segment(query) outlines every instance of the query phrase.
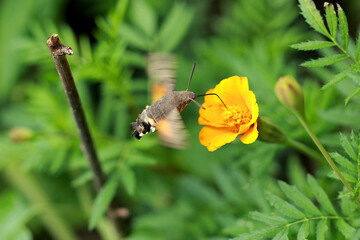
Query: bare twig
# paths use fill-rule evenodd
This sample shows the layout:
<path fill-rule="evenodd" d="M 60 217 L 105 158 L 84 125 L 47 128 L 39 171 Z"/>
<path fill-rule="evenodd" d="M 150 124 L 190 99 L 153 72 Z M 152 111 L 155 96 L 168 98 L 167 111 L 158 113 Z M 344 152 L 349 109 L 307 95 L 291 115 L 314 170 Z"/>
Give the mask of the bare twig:
<path fill-rule="evenodd" d="M 68 62 L 66 58 L 66 54 L 73 55 L 73 52 L 71 48 L 62 44 L 57 34 L 53 34 L 46 42 L 48 46 L 54 61 L 63 86 L 68 101 L 75 119 L 82 144 L 81 146 L 84 153 L 89 162 L 94 178 L 94 182 L 97 192 L 101 189 L 105 183 L 105 176 L 98 158 L 92 137 L 90 132 L 82 106 Z M 113 222 L 119 234 L 121 234 L 121 230 L 117 221 L 113 204 L 110 205 L 107 213 L 109 217 Z"/>

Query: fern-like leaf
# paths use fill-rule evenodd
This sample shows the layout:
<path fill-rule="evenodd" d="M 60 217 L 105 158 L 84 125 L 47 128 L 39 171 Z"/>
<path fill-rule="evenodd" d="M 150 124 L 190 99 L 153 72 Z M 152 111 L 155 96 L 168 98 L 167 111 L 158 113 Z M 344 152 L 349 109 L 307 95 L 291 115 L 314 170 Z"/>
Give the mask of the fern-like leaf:
<path fill-rule="evenodd" d="M 360 59 L 360 33 L 359 33 L 356 44 L 356 61 L 359 61 Z"/>
<path fill-rule="evenodd" d="M 341 219 L 337 221 L 336 222 L 336 226 L 339 231 L 348 239 L 353 239 L 351 238 L 352 236 L 355 232 L 356 231 L 355 228 L 352 227 L 342 219 Z"/>
<path fill-rule="evenodd" d="M 295 186 L 291 186 L 282 181 L 279 181 L 279 185 L 281 189 L 288 198 L 292 200 L 292 201 L 297 207 L 301 208 L 305 211 L 314 216 L 318 215 L 322 215 L 319 209 L 313 204 L 311 200 L 304 196 Z"/>
<path fill-rule="evenodd" d="M 253 219 L 259 221 L 261 221 L 268 224 L 269 225 L 277 226 L 279 225 L 283 225 L 287 223 L 287 221 L 286 219 L 279 216 L 273 215 L 257 212 L 252 212 L 248 215 Z"/>
<path fill-rule="evenodd" d="M 345 105 L 347 105 L 350 100 L 358 94 L 360 93 L 360 87 L 358 88 L 349 95 L 345 100 Z"/>
<path fill-rule="evenodd" d="M 177 2 L 176 1 L 174 7 L 170 11 L 164 23 L 161 27 L 157 36 L 156 40 L 158 47 L 161 51 L 167 52 L 171 51 L 178 45 L 185 35 L 192 22 L 194 15 L 194 11 L 185 5 Z"/>
<path fill-rule="evenodd" d="M 277 233 L 277 235 L 272 239 L 275 240 L 287 240 L 288 238 L 288 228 L 285 228 L 283 229 Z"/>
<path fill-rule="evenodd" d="M 336 37 L 337 29 L 337 18 L 336 13 L 334 7 L 334 5 L 330 3 L 326 2 L 324 3 L 325 13 L 326 21 L 332 37 L 334 38 Z"/>
<path fill-rule="evenodd" d="M 297 239 L 298 240 L 302 240 L 307 239 L 307 237 L 309 234 L 309 222 L 307 221 L 305 221 L 301 226 L 298 232 Z"/>
<path fill-rule="evenodd" d="M 154 10 L 148 5 L 147 1 L 141 0 L 136 0 L 132 1 L 131 6 L 129 11 L 130 13 L 130 17 L 135 26 L 136 26 L 140 29 L 150 37 L 154 34 L 156 27 L 156 16 Z"/>
<path fill-rule="evenodd" d="M 330 153 L 330 155 L 334 160 L 335 161 L 340 165 L 347 169 L 349 174 L 357 175 L 357 170 L 355 166 L 353 165 L 351 161 L 350 161 L 345 157 L 336 152 L 332 153 Z"/>
<path fill-rule="evenodd" d="M 314 60 L 310 60 L 305 62 L 301 64 L 301 66 L 308 67 L 321 67 L 328 66 L 346 59 L 348 55 L 344 54 L 334 54 L 334 55 L 323 57 Z"/>
<path fill-rule="evenodd" d="M 333 42 L 326 41 L 314 40 L 315 41 L 310 41 L 298 43 L 296 44 L 292 44 L 291 47 L 298 50 L 307 51 L 315 50 L 325 48 L 331 47 L 335 45 Z"/>
<path fill-rule="evenodd" d="M 91 230 L 95 228 L 97 224 L 100 219 L 104 214 L 106 210 L 114 196 L 116 191 L 117 185 L 118 180 L 116 175 L 109 180 L 108 180 L 95 199 L 94 205 L 92 211 L 89 222 L 89 230 Z"/>
<path fill-rule="evenodd" d="M 325 240 L 325 234 L 328 229 L 327 223 L 327 219 L 323 219 L 317 224 L 316 231 L 316 239 L 319 240 Z"/>
<path fill-rule="evenodd" d="M 293 219 L 297 219 L 306 218 L 306 216 L 298 209 L 294 206 L 288 202 L 268 192 L 266 195 L 271 204 L 277 209 L 279 213 L 283 214 L 285 216 L 289 217 Z"/>
<path fill-rule="evenodd" d="M 350 143 L 350 139 L 345 136 L 344 134 L 340 133 L 340 141 L 341 145 L 345 151 L 348 155 L 350 157 L 355 160 L 357 159 L 357 155 L 351 142 Z M 354 137 L 352 136 L 351 136 L 352 139 Z M 353 133 L 351 134 L 353 135 Z"/>
<path fill-rule="evenodd" d="M 343 10 L 339 4 L 337 4 L 337 10 L 338 14 L 339 26 L 340 35 L 343 45 L 344 50 L 346 51 L 348 47 L 349 39 L 349 32 L 347 18 Z"/>
<path fill-rule="evenodd" d="M 352 175 L 348 173 L 343 171 L 342 174 L 346 181 L 352 183 L 357 183 L 357 178 Z M 333 171 L 329 173 L 328 176 L 334 179 L 339 180 L 340 180 L 338 176 L 334 171 Z"/>
<path fill-rule="evenodd" d="M 231 239 L 234 240 L 259 240 L 266 239 L 266 237 L 274 235 L 280 228 L 281 227 L 277 227 L 271 226 L 273 227 L 266 227 L 259 230 L 254 231 L 251 233 L 240 234 L 238 237 Z"/>
<path fill-rule="evenodd" d="M 299 5 L 302 12 L 301 12 L 305 19 L 308 24 L 315 30 L 324 35 L 328 37 L 330 37 L 330 35 L 327 30 L 324 23 L 319 11 L 317 10 L 315 5 L 313 1 L 311 0 L 299 0 Z"/>
<path fill-rule="evenodd" d="M 343 80 L 347 77 L 347 72 L 348 74 L 349 69 L 346 69 L 336 75 L 327 83 L 320 89 L 324 90 L 338 83 Z"/>

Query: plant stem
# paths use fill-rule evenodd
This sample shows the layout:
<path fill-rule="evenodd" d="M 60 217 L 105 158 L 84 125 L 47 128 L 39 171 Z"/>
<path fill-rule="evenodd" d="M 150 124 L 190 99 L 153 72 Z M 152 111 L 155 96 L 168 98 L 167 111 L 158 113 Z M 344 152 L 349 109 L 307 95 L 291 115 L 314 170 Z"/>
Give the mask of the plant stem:
<path fill-rule="evenodd" d="M 73 78 L 70 67 L 66 58 L 66 54 L 73 55 L 73 52 L 71 48 L 62 44 L 57 34 L 54 34 L 50 37 L 49 37 L 46 43 L 48 46 L 58 72 L 68 101 L 73 114 L 82 143 L 81 147 L 85 155 L 89 162 L 90 167 L 93 174 L 95 187 L 98 193 L 105 183 L 105 176 L 101 166 L 87 122 L 77 89 Z M 112 203 L 108 208 L 107 214 L 113 223 L 120 236 L 122 232 L 115 216 L 115 207 Z"/>
<path fill-rule="evenodd" d="M 55 207 L 51 205 L 51 202 L 48 198 L 46 194 L 41 187 L 39 183 L 34 177 L 27 173 L 23 171 L 19 171 L 19 166 L 15 164 L 10 164 L 4 168 L 4 174 L 10 183 L 14 185 L 33 205 L 38 206 L 41 212 L 40 217 L 44 225 L 48 230 L 54 239 L 61 240 L 76 240 L 77 238 L 69 225 L 59 215 Z"/>
<path fill-rule="evenodd" d="M 101 189 L 105 182 L 104 174 L 99 161 L 89 129 L 83 109 L 81 103 L 68 62 L 66 58 L 66 54 L 72 55 L 73 53 L 70 47 L 65 47 L 60 41 L 57 34 L 54 34 L 48 39 L 47 44 L 49 48 L 57 69 L 59 75 L 64 88 L 65 93 L 75 119 L 80 137 L 82 142 L 82 149 L 88 160 L 92 171 L 94 175 L 94 181 L 97 191 Z"/>
<path fill-rule="evenodd" d="M 320 151 L 328 163 L 335 172 L 336 174 L 347 189 L 353 194 L 354 194 L 354 192 L 352 188 L 348 183 L 334 163 L 330 156 L 317 137 L 310 127 L 304 116 L 299 115 L 301 114 L 295 113 L 296 116 L 309 135 Z M 354 195 L 356 201 L 360 206 L 360 202 L 358 198 Z"/>
<path fill-rule="evenodd" d="M 321 154 L 320 154 L 316 151 L 306 145 L 302 143 L 297 141 L 290 138 L 286 138 L 285 143 L 288 146 L 296 149 L 311 157 L 320 161 L 323 161 L 323 158 Z"/>

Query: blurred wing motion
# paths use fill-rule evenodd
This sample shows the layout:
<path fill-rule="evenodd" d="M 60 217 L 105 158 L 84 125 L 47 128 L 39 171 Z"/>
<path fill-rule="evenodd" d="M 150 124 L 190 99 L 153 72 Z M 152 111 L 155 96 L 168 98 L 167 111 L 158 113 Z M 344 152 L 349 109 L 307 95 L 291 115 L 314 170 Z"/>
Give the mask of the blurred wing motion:
<path fill-rule="evenodd" d="M 153 104 L 162 97 L 169 91 L 174 91 L 175 87 L 176 63 L 174 55 L 166 53 L 149 53 L 147 61 L 147 72 L 151 82 L 151 91 L 152 95 L 151 99 Z M 179 111 L 175 108 L 165 119 L 160 121 L 156 126 L 156 130 L 160 136 L 162 144 L 169 147 L 174 148 L 181 149 L 186 147 L 187 139 L 188 134 L 180 115 Z"/>

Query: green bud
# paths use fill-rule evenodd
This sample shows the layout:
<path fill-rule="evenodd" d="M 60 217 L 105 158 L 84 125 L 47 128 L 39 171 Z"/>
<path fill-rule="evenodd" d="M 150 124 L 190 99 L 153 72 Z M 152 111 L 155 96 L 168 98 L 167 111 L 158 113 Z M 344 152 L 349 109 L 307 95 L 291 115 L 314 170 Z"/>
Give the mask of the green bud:
<path fill-rule="evenodd" d="M 12 141 L 16 142 L 25 141 L 30 139 L 34 136 L 34 132 L 30 129 L 25 127 L 15 127 L 11 129 L 9 133 L 9 137 Z"/>
<path fill-rule="evenodd" d="M 275 143 L 281 143 L 285 141 L 286 137 L 283 132 L 278 125 L 269 118 L 267 117 L 259 117 L 257 121 L 258 125 L 259 136 L 258 139 L 264 142 Z"/>
<path fill-rule="evenodd" d="M 304 97 L 303 92 L 301 87 L 298 83 L 293 77 L 289 76 L 285 76 L 279 78 L 275 86 L 275 91 L 278 98 L 281 103 L 286 107 L 295 113 L 300 114 L 298 115 L 304 116 Z"/>

